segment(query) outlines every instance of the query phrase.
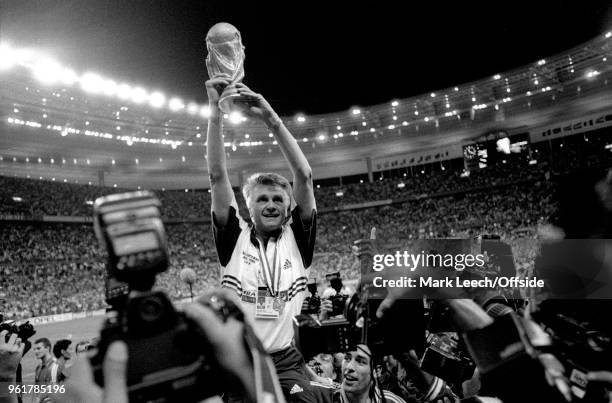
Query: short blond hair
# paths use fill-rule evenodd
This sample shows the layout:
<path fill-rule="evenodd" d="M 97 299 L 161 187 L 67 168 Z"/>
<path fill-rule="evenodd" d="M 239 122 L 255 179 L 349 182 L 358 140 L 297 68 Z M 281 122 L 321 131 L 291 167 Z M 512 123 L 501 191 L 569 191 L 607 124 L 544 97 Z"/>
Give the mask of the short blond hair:
<path fill-rule="evenodd" d="M 277 186 L 282 188 L 286 193 L 288 197 L 288 203 L 291 203 L 292 190 L 290 182 L 284 176 L 274 173 L 255 173 L 247 178 L 242 188 L 242 192 L 248 207 L 250 197 L 255 186 L 259 185 L 268 186 Z"/>

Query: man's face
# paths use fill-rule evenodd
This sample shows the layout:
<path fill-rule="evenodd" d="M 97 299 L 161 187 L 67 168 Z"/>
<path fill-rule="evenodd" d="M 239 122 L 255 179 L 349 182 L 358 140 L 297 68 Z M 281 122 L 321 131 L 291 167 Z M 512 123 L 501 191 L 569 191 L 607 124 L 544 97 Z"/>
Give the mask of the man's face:
<path fill-rule="evenodd" d="M 264 185 L 258 185 L 253 188 L 250 198 L 249 209 L 250 215 L 256 230 L 261 233 L 268 233 L 280 229 L 287 216 L 289 205 L 289 199 L 287 194 L 280 186 Z"/>
<path fill-rule="evenodd" d="M 37 359 L 45 359 L 48 354 L 50 354 L 50 350 L 48 348 L 47 349 L 43 343 L 36 343 L 33 348 L 34 354 Z"/>
<path fill-rule="evenodd" d="M 67 360 L 75 356 L 75 345 L 76 344 L 72 343 L 68 346 L 68 348 L 62 351 L 62 356 Z"/>
<path fill-rule="evenodd" d="M 368 390 L 372 381 L 370 365 L 370 357 L 358 348 L 357 350 L 346 353 L 345 356 L 342 367 L 343 378 L 342 387 L 345 392 L 350 393 L 363 393 Z"/>

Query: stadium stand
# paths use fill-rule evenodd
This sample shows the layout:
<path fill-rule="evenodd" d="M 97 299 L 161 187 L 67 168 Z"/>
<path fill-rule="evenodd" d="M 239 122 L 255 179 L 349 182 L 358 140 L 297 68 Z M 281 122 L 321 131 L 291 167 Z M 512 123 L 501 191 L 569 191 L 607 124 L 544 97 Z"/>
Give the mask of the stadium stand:
<path fill-rule="evenodd" d="M 465 176 L 462 169 L 437 169 L 425 165 L 412 176 L 396 171 L 381 172 L 382 178 L 371 183 L 355 183 L 342 186 L 322 186 L 317 189 L 317 196 L 322 214 L 313 268 L 314 276 L 320 280 L 327 273 L 341 269 L 351 279 L 359 275 L 358 261 L 351 253 L 352 242 L 367 235 L 373 225 L 390 243 L 398 239 L 473 236 L 484 233 L 501 235 L 503 239 L 515 246 L 515 257 L 519 271 L 528 273 L 532 264 L 533 251 L 516 250 L 518 239 L 535 239 L 538 225 L 547 223 L 556 211 L 551 196 L 555 189 L 555 178 L 586 168 L 612 166 L 609 149 L 604 148 L 611 132 L 604 130 L 557 140 L 544 146 L 532 148 L 531 155 L 538 155 L 539 162 L 533 165 L 521 153 Z M 4 290 L 4 313 L 16 318 L 98 309 L 103 307 L 104 268 L 102 251 L 98 248 L 91 225 L 13 221 L 0 229 L 0 271 L 0 288 Z M 200 192 L 158 192 L 164 206 L 163 210 L 167 218 L 181 218 L 183 222 L 166 225 L 172 259 L 169 270 L 160 277 L 158 284 L 175 299 L 189 296 L 188 288 L 178 280 L 178 271 L 185 267 L 193 268 L 197 274 L 194 292 L 198 293 L 218 284 L 218 270 L 209 221 L 209 194 L 204 190 Z M 2 177 L 0 183 L 6 191 L 3 196 L 18 195 L 23 201 L 21 210 L 35 216 L 39 214 L 87 216 L 92 210 L 84 202 L 109 193 L 125 190 Z M 377 199 L 390 199 L 391 203 L 379 207 L 361 209 L 359 204 L 371 200 L 374 194 Z M 17 212 L 11 205 L 2 203 L 2 214 Z M 348 211 L 334 211 L 341 204 L 350 204 Z M 336 196 L 340 188 L 344 194 L 340 197 Z M 360 209 L 356 215 L 353 209 Z"/>

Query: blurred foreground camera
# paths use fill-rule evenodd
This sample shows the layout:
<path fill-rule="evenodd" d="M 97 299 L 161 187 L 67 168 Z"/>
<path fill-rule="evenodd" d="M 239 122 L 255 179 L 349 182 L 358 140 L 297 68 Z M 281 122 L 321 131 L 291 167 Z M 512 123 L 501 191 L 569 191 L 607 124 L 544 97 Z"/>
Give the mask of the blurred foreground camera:
<path fill-rule="evenodd" d="M 103 385 L 102 363 L 109 345 L 116 340 L 122 340 L 127 344 L 129 355 L 127 371 L 127 380 L 130 402 L 197 401 L 219 393 L 224 385 L 223 379 L 219 379 L 219 368 L 212 358 L 212 351 L 195 324 L 191 323 L 181 312 L 177 312 L 168 297 L 162 291 L 152 291 L 156 275 L 166 270 L 168 263 L 167 243 L 159 209 L 160 203 L 150 192 L 134 192 L 98 198 L 94 206 L 94 227 L 99 241 L 104 244 L 108 252 L 107 275 L 107 297 L 112 296 L 111 301 L 116 302 L 108 312 L 97 346 L 97 354 L 91 359 L 94 370 L 94 379 L 99 385 Z M 229 300 L 204 301 L 224 319 L 232 316 L 243 321 L 242 312 Z"/>
<path fill-rule="evenodd" d="M 7 343 L 9 338 L 12 333 L 16 334 L 24 343 L 37 332 L 34 329 L 32 324 L 29 323 L 29 321 L 19 324 L 15 321 L 9 320 L 4 322 L 1 314 L 0 317 L 0 332 L 5 330 L 9 333 L 5 336 Z"/>

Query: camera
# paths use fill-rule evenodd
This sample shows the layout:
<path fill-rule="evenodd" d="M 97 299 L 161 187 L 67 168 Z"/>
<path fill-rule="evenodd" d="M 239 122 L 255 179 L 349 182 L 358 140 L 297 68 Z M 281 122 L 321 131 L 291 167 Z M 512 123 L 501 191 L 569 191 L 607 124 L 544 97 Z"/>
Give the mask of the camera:
<path fill-rule="evenodd" d="M 163 225 L 159 209 L 162 204 L 150 192 L 142 191 L 114 195 L 98 198 L 94 204 L 94 230 L 98 239 L 106 248 L 108 255 L 107 270 L 108 278 L 117 284 L 126 283 L 130 290 L 147 291 L 151 289 L 154 283 L 156 274 L 166 271 L 168 264 L 168 249 Z"/>
<path fill-rule="evenodd" d="M 330 317 L 342 315 L 344 313 L 348 297 L 349 296 L 341 294 L 343 287 L 343 283 L 339 272 L 335 272 L 333 273 L 326 274 L 326 278 L 329 282 L 330 286 L 335 292 L 335 294 L 328 297 L 326 299 L 330 300 L 332 304 L 332 311 L 328 313 Z"/>
<path fill-rule="evenodd" d="M 111 296 L 112 307 L 107 313 L 97 346 L 97 352 L 91 359 L 95 381 L 102 386 L 103 382 L 102 363 L 107 350 L 112 341 L 121 340 L 127 344 L 129 355 L 127 370 L 127 382 L 130 402 L 196 401 L 218 394 L 224 385 L 223 379 L 219 379 L 219 368 L 215 361 L 210 347 L 196 326 L 174 308 L 170 300 L 163 292 L 152 290 L 157 274 L 166 270 L 168 265 L 167 243 L 159 209 L 161 203 L 149 192 L 133 192 L 98 198 L 94 205 L 94 228 L 99 241 L 104 244 L 108 252 L 107 273 L 107 301 Z M 229 301 L 216 299 L 205 301 L 224 320 L 231 316 L 243 321 L 242 311 Z"/>
<path fill-rule="evenodd" d="M 467 353 L 462 347 L 456 333 L 444 332 L 440 333 L 430 333 L 427 337 L 425 350 L 420 360 L 420 369 L 437 376 L 452 384 L 458 384 L 472 377 L 475 367 L 475 365 Z"/>
<path fill-rule="evenodd" d="M 15 334 L 24 342 L 25 342 L 36 333 L 32 324 L 29 323 L 29 321 L 19 324 L 15 321 L 7 320 L 9 321 L 3 321 L 3 317 L 4 316 L 0 315 L 0 331 L 6 330 L 8 333 L 5 338 L 7 342 L 12 332 Z"/>
<path fill-rule="evenodd" d="M 612 330 L 610 324 L 600 315 L 611 307 L 609 300 L 546 300 L 532 306 L 532 318 L 544 328 L 550 336 L 552 341 L 549 351 L 562 362 L 568 377 L 573 395 L 577 401 L 585 401 L 604 402 L 603 385 L 588 382 L 586 376 L 588 372 L 599 371 L 612 371 Z"/>
<path fill-rule="evenodd" d="M 562 363 L 570 383 L 574 398 L 578 401 L 601 402 L 606 401 L 602 383 L 587 382 L 587 372 L 612 371 L 612 324 L 604 313 L 612 309 L 612 300 L 591 298 L 585 290 L 591 287 L 591 282 L 605 286 L 598 291 L 608 292 L 606 286 L 600 279 L 599 272 L 606 273 L 605 267 L 602 263 L 603 256 L 598 252 L 611 243 L 606 239 L 567 239 L 543 245 L 535 261 L 534 272 L 546 282 L 546 290 L 529 304 L 530 317 L 545 330 L 551 339 L 550 351 Z"/>
<path fill-rule="evenodd" d="M 317 294 L 317 289 L 316 280 L 310 279 L 307 284 L 307 288 L 311 295 L 305 298 L 304 303 L 305 301 L 306 307 L 300 312 L 303 314 L 318 314 L 320 311 L 321 302 L 321 298 Z"/>
<path fill-rule="evenodd" d="M 333 296 L 328 297 L 332 304 L 332 311 L 328 314 L 331 316 L 336 316 L 341 315 L 344 313 L 348 297 L 347 295 L 337 294 Z"/>
<path fill-rule="evenodd" d="M 322 320 L 318 320 L 309 315 L 302 314 L 294 317 L 293 322 L 296 346 L 307 361 L 316 355 L 320 353 L 332 354 L 338 352 L 345 352 L 351 350 L 356 343 L 355 334 L 354 329 L 345 318 L 338 318 Z"/>
<path fill-rule="evenodd" d="M 415 350 L 420 354 L 424 352 L 425 336 L 424 307 L 421 300 L 399 300 L 385 315 L 382 319 L 376 317 L 376 310 L 382 300 L 369 298 L 370 294 L 367 287 L 360 286 L 359 290 L 349 299 L 347 304 L 343 306 L 344 311 L 341 317 L 318 321 L 307 315 L 300 315 L 294 318 L 294 327 L 297 347 L 307 359 L 319 353 L 328 353 L 345 352 L 353 350 L 357 344 L 367 344 L 372 350 L 375 355 L 381 358 L 386 355 Z M 404 326 L 409 323 L 409 327 Z"/>
<path fill-rule="evenodd" d="M 563 365 L 559 362 L 551 349 L 550 341 L 542 329 L 533 322 L 514 313 L 510 313 L 499 317 L 491 324 L 485 327 L 468 331 L 464 337 L 468 350 L 478 367 L 482 384 L 481 391 L 482 395 L 494 395 L 507 403 L 525 401 L 525 391 L 528 391 L 530 401 L 564 402 L 568 401 L 562 392 L 570 389 L 565 379 L 560 376 L 563 371 Z M 517 389 L 515 380 L 520 380 L 521 387 Z M 604 402 L 598 399 L 588 399 L 589 402 Z M 553 375 L 557 377 L 554 382 L 550 379 Z M 572 402 L 579 401 L 572 398 Z M 571 388 L 572 394 L 576 391 Z"/>

